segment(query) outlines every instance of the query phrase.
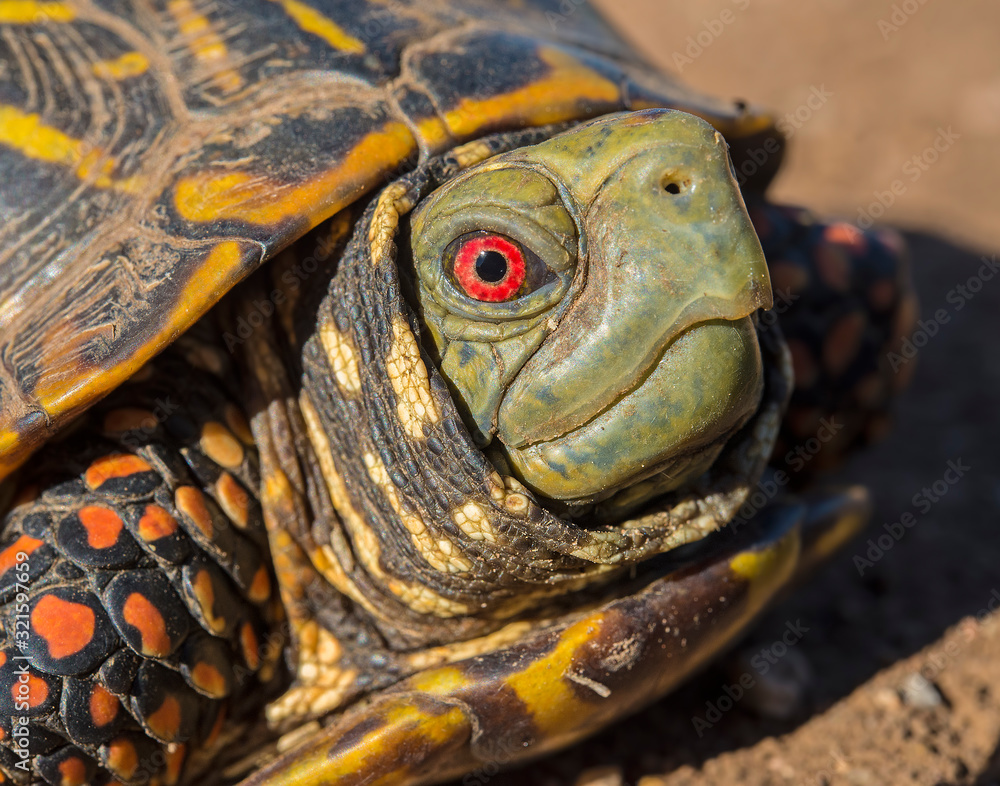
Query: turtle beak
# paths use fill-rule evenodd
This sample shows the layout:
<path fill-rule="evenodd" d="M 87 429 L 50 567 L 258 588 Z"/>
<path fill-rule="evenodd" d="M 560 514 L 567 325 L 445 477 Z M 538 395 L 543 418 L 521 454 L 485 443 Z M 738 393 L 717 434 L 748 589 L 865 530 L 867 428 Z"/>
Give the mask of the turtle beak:
<path fill-rule="evenodd" d="M 733 175 L 724 138 L 703 120 L 675 111 L 653 111 L 606 118 L 561 137 L 546 162 L 562 179 L 583 209 L 588 260 L 579 267 L 586 280 L 580 296 L 505 392 L 497 417 L 497 435 L 513 467 L 536 491 L 557 499 L 596 499 L 657 472 L 675 475 L 676 486 L 707 468 L 724 443 L 758 408 L 762 387 L 760 352 L 750 317 L 759 308 L 771 308 L 771 292 L 766 263 Z"/>

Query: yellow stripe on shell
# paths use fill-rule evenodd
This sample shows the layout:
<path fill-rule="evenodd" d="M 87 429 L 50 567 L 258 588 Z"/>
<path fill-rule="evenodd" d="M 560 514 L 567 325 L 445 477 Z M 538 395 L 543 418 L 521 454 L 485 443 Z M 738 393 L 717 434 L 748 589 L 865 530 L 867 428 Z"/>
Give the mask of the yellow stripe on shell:
<path fill-rule="evenodd" d="M 53 127 L 46 125 L 38 114 L 25 112 L 14 106 L 0 105 L 0 144 L 12 148 L 28 158 L 72 168 L 77 178 L 100 188 L 112 188 L 129 192 L 137 191 L 142 182 L 136 177 L 117 180 L 112 177 L 116 162 L 104 152 L 86 141 L 74 138 Z"/>
<path fill-rule="evenodd" d="M 175 207 L 181 217 L 191 222 L 242 221 L 257 225 L 270 226 L 289 219 L 306 219 L 310 229 L 357 199 L 361 189 L 366 190 L 381 175 L 406 159 L 416 148 L 415 139 L 404 124 L 390 120 L 379 130 L 366 135 L 337 165 L 304 183 L 296 185 L 277 182 L 264 176 L 247 172 L 202 172 L 180 179 L 175 190 Z"/>
<path fill-rule="evenodd" d="M 142 53 L 133 51 L 126 53 L 115 59 L 95 62 L 92 66 L 92 72 L 98 77 L 119 81 L 145 73 L 149 67 L 149 61 Z"/>
<path fill-rule="evenodd" d="M 529 709 L 533 721 L 543 735 L 554 735 L 573 725 L 576 718 L 588 708 L 577 696 L 577 691 L 567 680 L 572 679 L 574 663 L 587 661 L 579 656 L 579 649 L 598 636 L 604 619 L 603 614 L 593 614 L 570 627 L 563 632 L 558 643 L 553 650 L 524 669 L 507 677 L 505 681 Z"/>
<path fill-rule="evenodd" d="M 298 0 L 271 0 L 280 4 L 285 12 L 303 31 L 314 35 L 322 39 L 331 47 L 340 51 L 360 54 L 365 52 L 365 46 L 361 41 L 350 35 L 334 22 L 314 8 Z"/>
<path fill-rule="evenodd" d="M 729 117 L 700 110 L 697 106 L 688 103 L 678 106 L 677 102 L 668 100 L 658 101 L 650 99 L 633 99 L 628 107 L 630 111 L 638 111 L 650 109 L 675 108 L 701 118 L 713 126 L 728 139 L 737 139 L 768 130 L 774 127 L 777 118 L 770 114 L 752 108 L 739 116 Z"/>
<path fill-rule="evenodd" d="M 512 689 L 524 704 L 543 738 L 560 733 L 573 726 L 577 718 L 592 711 L 579 699 L 573 684 L 573 666 L 579 662 L 586 662 L 586 658 L 579 658 L 579 650 L 600 635 L 604 617 L 603 612 L 595 612 L 563 631 L 556 645 L 544 655 L 533 660 L 523 668 L 504 678 L 504 683 Z M 444 666 L 415 675 L 407 681 L 406 687 L 435 696 L 455 696 L 461 698 L 462 692 L 473 685 L 461 669 L 451 666 Z"/>
<path fill-rule="evenodd" d="M 50 22 L 63 23 L 72 21 L 76 16 L 75 10 L 67 3 L 59 2 L 36 2 L 32 0 L 0 0 L 0 23 L 17 24 L 36 24 Z"/>
<path fill-rule="evenodd" d="M 234 92 L 244 86 L 243 78 L 236 69 L 228 67 L 231 62 L 229 50 L 220 36 L 215 32 L 209 19 L 197 11 L 191 0 L 169 0 L 167 8 L 177 24 L 179 31 L 187 40 L 185 44 L 196 60 L 201 66 L 211 71 L 211 82 L 220 89 L 226 92 Z"/>
<path fill-rule="evenodd" d="M 580 101 L 592 102 L 594 111 L 601 111 L 621 103 L 621 93 L 618 84 L 606 78 L 563 51 L 540 46 L 539 57 L 551 67 L 548 74 L 514 91 L 482 99 L 463 98 L 455 108 L 444 112 L 445 123 L 456 138 L 469 138 L 488 126 L 508 126 L 514 123 L 526 125 L 544 125 L 579 118 L 581 114 Z"/>
<path fill-rule="evenodd" d="M 32 392 L 35 398 L 51 420 L 75 412 L 122 384 L 136 372 L 163 346 L 171 342 L 191 325 L 233 285 L 244 256 L 241 244 L 236 241 L 225 241 L 211 249 L 199 264 L 177 299 L 177 304 L 164 320 L 158 331 L 138 346 L 133 354 L 103 369 L 76 368 L 71 375 L 50 373 L 43 376 Z M 51 369 L 65 363 L 67 358 L 80 357 L 93 337 L 92 333 L 82 333 L 70 323 L 52 329 L 70 333 L 63 337 L 51 336 L 41 345 L 57 353 L 57 357 L 42 357 L 40 365 L 44 369 Z M 0 437 L 0 456 L 18 444 L 20 435 L 8 427 Z"/>

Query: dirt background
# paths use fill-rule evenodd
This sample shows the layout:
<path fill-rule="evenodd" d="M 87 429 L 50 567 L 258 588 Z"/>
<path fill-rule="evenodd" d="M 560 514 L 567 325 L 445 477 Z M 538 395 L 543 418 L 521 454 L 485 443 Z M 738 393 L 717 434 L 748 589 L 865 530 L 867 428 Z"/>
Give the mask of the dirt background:
<path fill-rule="evenodd" d="M 799 114 L 789 157 L 771 196 L 854 220 L 899 178 L 904 188 L 879 221 L 904 230 L 909 241 L 925 318 L 944 308 L 947 319 L 921 350 L 911 389 L 899 403 L 895 429 L 886 441 L 850 464 L 837 479 L 867 483 L 873 489 L 877 508 L 870 530 L 792 599 L 767 614 L 744 647 L 751 653 L 778 641 L 790 620 L 809 628 L 781 664 L 800 674 L 789 682 L 804 701 L 782 703 L 781 712 L 760 714 L 761 694 L 742 700 L 699 736 L 692 721 L 722 697 L 735 672 L 720 664 L 653 707 L 585 744 L 521 770 L 494 777 L 491 786 L 525 783 L 664 786 L 703 784 L 855 784 L 1000 785 L 1000 616 L 986 612 L 1000 602 L 1000 355 L 1000 276 L 975 282 L 984 256 L 1000 251 L 1000 4 L 970 0 L 822 0 L 806 3 L 772 0 L 593 0 L 658 64 L 703 90 Z M 853 557 L 867 554 L 866 540 L 909 511 L 918 524 L 860 576 Z M 926 513 L 915 507 L 913 496 L 942 477 L 950 459 L 970 468 Z M 959 135 L 936 161 L 916 170 L 914 161 L 943 131 Z M 722 29 L 699 54 L 687 40 L 712 27 Z M 828 95 L 817 109 L 806 103 L 815 89 Z M 775 692 L 786 683 L 760 680 Z"/>

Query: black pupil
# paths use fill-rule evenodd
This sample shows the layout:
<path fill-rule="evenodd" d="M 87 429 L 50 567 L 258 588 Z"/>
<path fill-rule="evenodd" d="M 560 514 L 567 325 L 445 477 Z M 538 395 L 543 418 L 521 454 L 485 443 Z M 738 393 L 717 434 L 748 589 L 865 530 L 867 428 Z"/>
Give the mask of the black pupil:
<path fill-rule="evenodd" d="M 506 276 L 507 270 L 507 260 L 500 252 L 493 250 L 484 250 L 478 255 L 475 265 L 476 272 L 480 279 L 489 283 L 495 283 L 500 281 Z"/>

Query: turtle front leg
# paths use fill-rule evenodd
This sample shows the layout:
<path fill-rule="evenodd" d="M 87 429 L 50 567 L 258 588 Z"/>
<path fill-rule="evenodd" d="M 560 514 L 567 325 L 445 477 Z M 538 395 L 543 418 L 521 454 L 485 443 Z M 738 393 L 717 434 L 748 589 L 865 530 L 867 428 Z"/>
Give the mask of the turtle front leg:
<path fill-rule="evenodd" d="M 190 334 L 79 421 L 70 435 L 46 447 L 21 470 L 18 493 L 4 516 L 0 555 L 0 783 L 122 784 L 206 782 L 199 770 L 209 752 L 225 744 L 238 729 L 255 725 L 269 696 L 281 687 L 275 662 L 283 646 L 263 522 L 257 498 L 257 456 L 247 424 L 232 400 L 225 356 Z"/>
<path fill-rule="evenodd" d="M 738 637 L 775 595 L 859 529 L 867 517 L 867 498 L 861 489 L 812 497 L 807 505 L 789 502 L 770 507 L 739 533 L 723 530 L 706 540 L 650 562 L 620 595 L 572 618 L 541 628 L 514 645 L 415 674 L 372 701 L 356 705 L 245 781 L 240 786 L 298 786 L 431 783 L 523 761 L 579 740 L 666 693 Z"/>

